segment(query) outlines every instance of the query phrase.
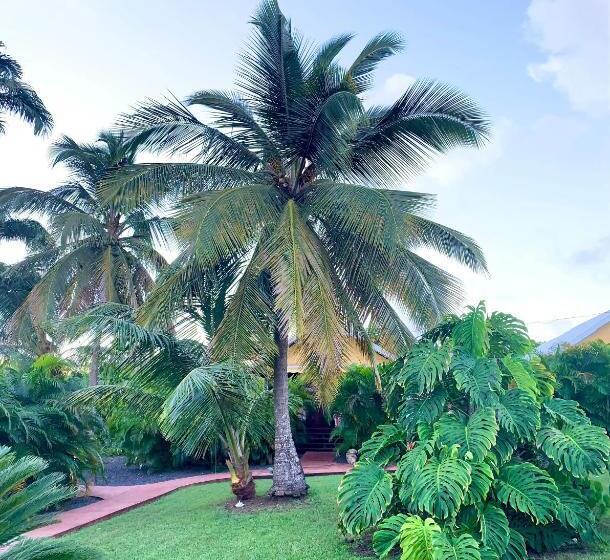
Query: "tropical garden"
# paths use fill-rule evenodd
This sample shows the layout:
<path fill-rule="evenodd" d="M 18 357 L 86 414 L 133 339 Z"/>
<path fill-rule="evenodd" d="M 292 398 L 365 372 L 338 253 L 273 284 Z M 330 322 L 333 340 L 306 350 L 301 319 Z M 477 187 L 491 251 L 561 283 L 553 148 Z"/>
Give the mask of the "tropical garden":
<path fill-rule="evenodd" d="M 346 32 L 317 47 L 302 38 L 274 0 L 264 0 L 252 18 L 251 37 L 240 58 L 235 91 L 201 90 L 181 99 L 145 100 L 86 144 L 64 135 L 53 142 L 49 162 L 70 172 L 65 184 L 0 188 L 0 241 L 20 241 L 27 251 L 22 261 L 0 267 L 0 559 L 143 558 L 316 558 L 399 557 L 405 560 L 518 560 L 534 554 L 590 554 L 589 558 L 606 558 L 604 533 L 608 533 L 610 347 L 601 342 L 540 358 L 523 322 L 508 314 L 487 311 L 483 302 L 459 315 L 463 295 L 459 279 L 421 255 L 435 253 L 480 273 L 488 271 L 484 256 L 473 238 L 430 219 L 434 196 L 402 188 L 434 159 L 457 147 L 482 148 L 492 131 L 488 118 L 475 101 L 456 88 L 433 80 L 416 81 L 389 106 L 367 104 L 377 66 L 404 48 L 398 33 L 378 33 L 345 65 L 343 51 L 355 38 Z M 228 472 L 229 482 L 192 488 L 61 539 L 28 538 L 25 532 L 48 522 L 109 477 L 108 466 L 118 456 L 132 470 L 143 473 Z M 4 115 L 16 115 L 33 127 L 34 134 L 49 134 L 54 123 L 41 98 L 23 79 L 23 69 L 0 42 L 0 134 Z M 317 413 L 335 426 L 330 435 L 339 465 L 352 450 L 359 460 L 344 476 L 305 477 L 300 454 L 308 440 L 307 418 Z M 289 353 L 297 350 L 304 367 L 289 374 Z M 348 363 L 352 345 L 364 356 L 361 364 Z M 255 479 L 264 468 L 271 481 Z"/>

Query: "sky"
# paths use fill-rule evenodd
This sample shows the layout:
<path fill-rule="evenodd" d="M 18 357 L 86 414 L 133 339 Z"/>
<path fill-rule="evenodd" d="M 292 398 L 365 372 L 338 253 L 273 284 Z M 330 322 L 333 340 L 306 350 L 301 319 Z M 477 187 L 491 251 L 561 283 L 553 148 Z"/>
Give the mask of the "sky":
<path fill-rule="evenodd" d="M 485 0 L 332 0 L 280 0 L 283 11 L 304 35 L 319 43 L 346 30 L 358 34 L 341 59 L 349 61 L 373 34 L 387 29 L 401 32 L 408 48 L 380 67 L 377 86 L 368 96 L 369 103 L 390 103 L 416 78 L 434 78 L 453 84 L 468 93 L 487 111 L 493 125 L 493 137 L 482 150 L 459 150 L 440 157 L 424 174 L 404 184 L 405 189 L 436 193 L 439 202 L 432 218 L 474 237 L 486 253 L 490 275 L 478 275 L 439 260 L 465 282 L 465 304 L 486 300 L 488 310 L 500 309 L 524 319 L 535 339 L 546 340 L 610 307 L 610 0 L 513 0 L 504 3 Z M 49 167 L 48 146 L 58 136 L 65 133 L 80 141 L 92 141 L 100 130 L 112 126 L 118 115 L 148 97 L 159 99 L 170 92 L 181 98 L 199 89 L 226 89 L 232 87 L 238 55 L 248 36 L 250 18 L 258 3 L 254 0 L 214 2 L 207 0 L 103 0 L 25 0 L 3 4 L 0 39 L 24 67 L 26 80 L 34 86 L 54 116 L 55 126 L 52 137 L 36 138 L 26 124 L 11 118 L 5 135 L 0 137 L 0 187 L 21 186 L 50 189 L 66 178 L 65 170 Z M 0 259 L 10 262 L 22 257 L 22 249 L 14 244 L 0 246 Z"/>

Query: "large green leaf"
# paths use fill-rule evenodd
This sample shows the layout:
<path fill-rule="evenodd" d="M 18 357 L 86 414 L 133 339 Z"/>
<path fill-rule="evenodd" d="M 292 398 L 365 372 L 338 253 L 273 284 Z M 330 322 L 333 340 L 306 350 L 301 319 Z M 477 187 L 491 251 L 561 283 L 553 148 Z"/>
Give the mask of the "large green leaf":
<path fill-rule="evenodd" d="M 468 533 L 464 533 L 458 536 L 452 535 L 444 531 L 434 533 L 432 539 L 434 550 L 434 560 L 481 560 L 478 543 L 474 537 Z"/>
<path fill-rule="evenodd" d="M 499 425 L 506 430 L 521 439 L 531 439 L 535 437 L 536 432 L 540 426 L 540 410 L 535 400 L 526 391 L 516 388 L 508 391 L 501 396 L 496 409 Z"/>
<path fill-rule="evenodd" d="M 477 463 L 471 464 L 471 477 L 472 481 L 466 496 L 464 504 L 468 505 L 484 502 L 486 499 L 494 479 L 494 474 L 491 464 L 495 464 L 495 457 L 489 454 L 484 461 Z"/>
<path fill-rule="evenodd" d="M 476 358 L 462 353 L 454 360 L 452 372 L 458 389 L 467 393 L 476 405 L 481 406 L 487 406 L 494 405 L 497 401 L 497 396 L 494 391 L 500 391 L 501 372 L 495 360 L 484 358 Z"/>
<path fill-rule="evenodd" d="M 459 456 L 475 462 L 480 462 L 484 460 L 489 450 L 495 445 L 498 428 L 494 412 L 491 408 L 484 408 L 477 411 L 469 417 L 460 413 L 452 412 L 443 415 L 436 425 L 441 442 L 448 446 L 459 445 Z"/>
<path fill-rule="evenodd" d="M 610 457 L 610 440 L 603 428 L 586 424 L 579 424 L 560 428 L 546 426 L 538 432 L 536 440 L 537 444 L 554 463 L 570 472 L 574 476 L 579 478 L 602 474 L 606 470 Z"/>
<path fill-rule="evenodd" d="M 538 523 L 545 524 L 551 522 L 557 511 L 558 504 L 557 497 L 557 488 L 552 478 L 547 472 L 528 462 L 504 466 L 494 484 L 495 491 L 498 501 L 509 506 L 516 511 L 530 516 Z"/>
<path fill-rule="evenodd" d="M 441 531 L 440 527 L 437 524 L 432 518 L 423 519 L 418 516 L 408 516 L 401 529 L 400 540 L 400 544 L 402 551 L 401 560 L 434 560 L 434 552 L 433 537 Z"/>
<path fill-rule="evenodd" d="M 582 498 L 580 493 L 575 490 L 561 487 L 559 489 L 559 502 L 557 514 L 557 519 L 565 526 L 573 529 L 582 535 L 588 533 L 594 529 L 595 523 L 595 517 L 589 506 L 585 502 Z"/>
<path fill-rule="evenodd" d="M 533 345 L 529 337 L 525 323 L 509 314 L 498 312 L 493 312 L 488 320 L 488 324 L 490 332 L 490 354 L 496 357 L 500 357 L 509 354 L 521 355 L 527 354 Z"/>
<path fill-rule="evenodd" d="M 590 424 L 590 421 L 580 406 L 579 403 L 573 400 L 566 400 L 558 398 L 552 398 L 543 403 L 544 408 L 554 419 L 558 419 L 568 424 Z"/>
<path fill-rule="evenodd" d="M 340 519 L 347 532 L 351 534 L 357 534 L 374 525 L 380 520 L 391 502 L 393 493 L 391 475 L 380 466 L 367 460 L 360 460 L 351 471 L 346 474 L 341 481 L 338 493 L 339 513 Z"/>
<path fill-rule="evenodd" d="M 496 444 L 492 451 L 497 458 L 500 465 L 504 464 L 510 461 L 517 446 L 516 438 L 510 433 L 500 428 L 496 440 Z"/>
<path fill-rule="evenodd" d="M 435 388 L 432 392 L 418 396 L 404 396 L 398 410 L 397 421 L 410 433 L 414 431 L 418 423 L 433 424 L 439 417 L 442 413 L 447 399 L 447 394 L 443 387 L 440 386 Z"/>
<path fill-rule="evenodd" d="M 410 391 L 420 394 L 427 393 L 433 390 L 438 381 L 442 380 L 443 377 L 448 371 L 451 358 L 451 348 L 449 344 L 438 345 L 432 342 L 421 342 L 413 347 L 411 351 L 407 354 L 403 367 L 396 377 L 396 381 Z"/>
<path fill-rule="evenodd" d="M 453 339 L 456 345 L 475 357 L 480 357 L 485 356 L 489 348 L 489 332 L 486 317 L 486 310 L 484 302 L 480 302 L 476 307 L 469 307 L 469 312 L 462 317 L 453 330 Z"/>
<path fill-rule="evenodd" d="M 484 545 L 494 551 L 498 557 L 503 555 L 508 545 L 509 539 L 509 524 L 506 515 L 502 509 L 495 505 L 488 503 L 479 508 L 479 518 L 481 538 Z"/>
<path fill-rule="evenodd" d="M 459 509 L 462 504 L 471 481 L 470 468 L 469 464 L 461 459 L 449 457 L 440 461 L 436 458 L 430 459 L 426 465 L 418 471 L 412 483 L 412 502 L 417 509 L 428 513 L 438 518 L 444 519 L 451 516 Z"/>
<path fill-rule="evenodd" d="M 536 525 L 532 523 L 527 523 L 522 519 L 513 526 L 524 538 L 528 547 L 540 554 L 547 552 L 555 552 L 563 545 L 568 542 L 573 534 L 571 530 L 566 529 L 556 522 L 551 523 L 547 525 Z"/>
<path fill-rule="evenodd" d="M 525 541 L 522 535 L 512 528 L 509 531 L 509 540 L 507 548 L 504 554 L 502 555 L 501 560 L 527 560 L 528 558 Z"/>
<path fill-rule="evenodd" d="M 525 361 L 508 356 L 506 356 L 502 359 L 502 363 L 509 373 L 518 387 L 526 392 L 535 399 L 539 396 L 540 393 L 536 379 L 530 370 L 528 365 Z"/>
<path fill-rule="evenodd" d="M 425 465 L 432 452 L 432 446 L 426 442 L 418 441 L 413 448 L 404 453 L 397 465 L 396 476 L 397 481 L 400 483 L 399 496 L 402 502 L 406 505 L 410 504 L 413 491 L 413 481 L 419 472 Z"/>
<path fill-rule="evenodd" d="M 360 457 L 377 463 L 381 465 L 385 465 L 396 460 L 406 448 L 406 444 L 408 440 L 408 434 L 399 426 L 391 424 L 385 424 L 378 427 L 371 437 L 362 446 L 360 450 Z"/>
<path fill-rule="evenodd" d="M 399 544 L 401 535 L 401 529 L 409 517 L 404 514 L 398 514 L 383 520 L 379 525 L 373 536 L 372 542 L 373 548 L 378 557 L 382 559 L 387 557 L 394 549 Z"/>

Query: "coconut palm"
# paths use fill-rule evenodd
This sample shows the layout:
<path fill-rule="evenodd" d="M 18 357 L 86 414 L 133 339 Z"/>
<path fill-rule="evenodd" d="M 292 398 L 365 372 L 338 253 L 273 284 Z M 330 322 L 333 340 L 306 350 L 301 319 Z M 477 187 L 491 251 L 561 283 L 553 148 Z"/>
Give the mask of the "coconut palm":
<path fill-rule="evenodd" d="M 49 133 L 53 125 L 53 119 L 36 92 L 26 83 L 22 81 L 23 72 L 19 63 L 4 52 L 0 52 L 0 113 L 11 113 L 17 115 L 29 124 L 33 125 L 35 135 Z M 0 134 L 4 133 L 5 127 L 5 121 L 0 117 Z M 0 42 L 0 49 L 4 48 L 4 43 Z"/>
<path fill-rule="evenodd" d="M 99 196 L 97 187 L 104 176 L 134 162 L 139 148 L 138 142 L 107 132 L 101 134 L 97 142 L 92 144 L 79 144 L 69 137 L 63 137 L 52 146 L 53 164 L 65 164 L 72 173 L 71 182 L 48 191 L 19 187 L 0 190 L 0 215 L 9 218 L 17 214 L 32 217 L 45 217 L 49 222 L 49 230 L 56 244 L 29 255 L 16 268 L 17 272 L 42 269 L 41 277 L 14 315 L 12 321 L 14 330 L 23 332 L 27 316 L 36 325 L 40 325 L 46 318 L 58 315 L 70 315 L 105 301 L 124 303 L 137 307 L 142 303 L 146 292 L 151 288 L 154 274 L 167 262 L 155 247 L 155 243 L 167 240 L 169 229 L 165 221 L 144 205 L 126 207 L 118 203 L 107 204 Z M 91 384 L 97 383 L 97 345 L 93 344 L 90 377 Z"/>
<path fill-rule="evenodd" d="M 127 166 L 103 188 L 108 199 L 124 205 L 169 200 L 176 202 L 174 220 L 184 248 L 177 267 L 156 288 L 140 313 L 143 320 L 158 321 L 183 304 L 185 290 L 208 277 L 223 276 L 226 259 L 240 262 L 239 273 L 226 311 L 212 344 L 215 359 L 244 359 L 273 367 L 276 426 L 273 495 L 303 495 L 307 488 L 291 434 L 288 414 L 287 355 L 289 336 L 294 336 L 317 382 L 320 399 L 329 400 L 335 390 L 349 338 L 355 338 L 374 361 L 367 323 L 380 332 L 382 345 L 397 352 L 410 345 L 413 337 L 400 316 L 407 316 L 417 327 L 428 327 L 460 300 L 458 280 L 420 256 L 418 249 L 431 248 L 476 270 L 485 270 L 484 256 L 471 238 L 423 217 L 434 201 L 430 195 L 394 188 L 425 167 L 431 158 L 455 146 L 480 146 L 489 131 L 486 118 L 470 98 L 452 87 L 433 81 L 417 81 L 391 105 L 365 107 L 364 96 L 373 84 L 373 73 L 380 62 L 402 49 L 403 41 L 396 33 L 381 33 L 370 40 L 353 62 L 344 68 L 335 60 L 353 35 L 341 34 L 318 48 L 302 40 L 273 0 L 264 1 L 253 18 L 254 33 L 240 59 L 238 92 L 205 90 L 192 94 L 185 103 L 145 101 L 135 112 L 121 118 L 120 125 L 139 135 L 148 149 L 192 155 L 194 162 Z M 199 119 L 188 106 L 210 110 L 205 119 Z"/>
<path fill-rule="evenodd" d="M 115 356 L 114 364 L 122 373 L 115 383 L 95 386 L 78 392 L 72 396 L 71 402 L 82 404 L 94 403 L 107 413 L 118 407 L 124 407 L 144 418 L 152 425 L 156 425 L 167 440 L 191 458 L 201 458 L 212 448 L 219 446 L 227 457 L 226 463 L 231 475 L 231 490 L 241 501 L 255 496 L 255 484 L 249 465 L 249 453 L 251 448 L 271 441 L 273 437 L 273 416 L 272 395 L 262 378 L 250 375 L 241 365 L 230 363 L 211 363 L 206 348 L 196 341 L 176 339 L 172 334 L 145 328 L 135 323 L 133 310 L 127 306 L 107 303 L 65 321 L 63 327 L 69 339 L 77 339 L 84 335 L 101 336 L 110 356 Z M 293 397 L 292 407 L 301 405 L 300 399 Z"/>
<path fill-rule="evenodd" d="M 51 539 L 26 539 L 18 535 L 49 522 L 49 516 L 40 513 L 45 510 L 71 497 L 74 491 L 62 484 L 63 476 L 57 473 L 42 475 L 47 466 L 46 462 L 39 457 L 27 456 L 17 459 L 8 447 L 0 446 L 0 520 L 0 536 L 0 560 L 90 560 L 99 557 L 93 550 L 86 549 Z"/>

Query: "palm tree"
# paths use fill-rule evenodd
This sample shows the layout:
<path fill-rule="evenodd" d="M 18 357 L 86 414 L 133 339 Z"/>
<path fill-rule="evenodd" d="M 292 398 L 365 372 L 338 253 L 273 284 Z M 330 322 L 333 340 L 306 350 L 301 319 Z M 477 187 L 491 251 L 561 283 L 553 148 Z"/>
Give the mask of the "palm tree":
<path fill-rule="evenodd" d="M 274 475 L 271 493 L 277 496 L 305 494 L 307 487 L 291 433 L 288 412 L 287 355 L 289 336 L 294 336 L 320 390 L 320 398 L 328 400 L 335 389 L 349 338 L 355 338 L 374 361 L 366 324 L 380 332 L 382 345 L 397 352 L 410 345 L 414 337 L 399 316 L 404 313 L 418 328 L 428 327 L 456 305 L 461 296 L 458 280 L 421 257 L 416 250 L 429 247 L 476 270 L 485 270 L 484 256 L 471 238 L 422 216 L 434 202 L 430 195 L 394 189 L 425 166 L 432 157 L 456 146 L 480 146 L 488 132 L 488 122 L 475 103 L 457 89 L 432 81 L 418 81 L 390 106 L 363 106 L 364 93 L 373 85 L 373 73 L 379 63 L 400 50 L 404 44 L 396 33 L 383 33 L 372 38 L 350 66 L 340 66 L 335 59 L 353 37 L 345 33 L 316 48 L 301 40 L 274 0 L 264 0 L 253 18 L 253 35 L 240 59 L 238 92 L 200 91 L 187 98 L 186 103 L 145 101 L 134 113 L 122 117 L 119 124 L 139 136 L 148 149 L 193 155 L 194 163 L 168 163 L 128 166 L 102 188 L 109 200 L 124 204 L 156 203 L 167 198 L 177 203 L 174 218 L 184 249 L 177 267 L 155 289 L 139 313 L 143 320 L 161 320 L 183 304 L 186 287 L 223 274 L 227 258 L 241 264 L 228 306 L 212 344 L 215 359 L 244 359 L 273 369 L 276 426 Z M 186 106 L 198 106 L 212 112 L 202 121 Z"/>
<path fill-rule="evenodd" d="M 7 112 L 17 115 L 33 126 L 35 135 L 49 133 L 53 125 L 53 119 L 42 101 L 34 90 L 26 83 L 22 81 L 23 72 L 20 64 L 6 53 L 0 52 L 0 113 Z M 0 117 L 0 134 L 5 132 L 5 121 Z M 4 43 L 0 42 L 0 49 L 4 48 Z"/>
<path fill-rule="evenodd" d="M 0 446 L 0 517 L 3 521 L 0 525 L 0 560 L 56 560 L 60 559 L 71 560 L 89 560 L 100 557 L 93 551 L 51 539 L 27 539 L 18 535 L 49 522 L 49 517 L 41 512 L 71 497 L 74 491 L 62 484 L 63 476 L 57 473 L 41 475 L 48 465 L 43 459 L 33 456 L 25 456 L 18 459 L 9 447 Z"/>
<path fill-rule="evenodd" d="M 273 413 L 272 396 L 262 378 L 250 375 L 243 367 L 232 363 L 210 363 L 206 347 L 193 340 L 176 339 L 172 334 L 153 329 L 147 329 L 137 324 L 132 309 L 123 305 L 106 303 L 65 321 L 62 327 L 71 341 L 93 332 L 108 340 L 107 349 L 114 366 L 123 373 L 114 384 L 97 385 L 72 394 L 71 403 L 95 404 L 108 414 L 118 408 L 126 408 L 144 418 L 152 425 L 157 425 L 165 438 L 191 458 L 201 458 L 211 449 L 219 446 L 227 457 L 226 463 L 231 474 L 231 489 L 240 501 L 250 499 L 255 496 L 255 483 L 249 467 L 249 454 L 251 447 L 270 442 L 273 437 Z M 300 404 L 300 399 L 293 397 L 292 409 Z"/>
<path fill-rule="evenodd" d="M 102 178 L 126 165 L 133 164 L 140 144 L 123 136 L 104 132 L 95 144 L 80 144 L 65 136 L 53 145 L 53 165 L 62 163 L 72 171 L 72 181 L 49 191 L 17 187 L 0 190 L 0 215 L 7 217 L 17 214 L 48 219 L 50 232 L 56 243 L 31 254 L 16 267 L 17 271 L 43 270 L 41 277 L 12 317 L 13 330 L 23 327 L 25 317 L 31 316 L 34 324 L 39 325 L 48 317 L 59 315 L 68 316 L 102 302 L 126 303 L 134 307 L 139 306 L 153 283 L 153 277 L 167 262 L 155 247 L 155 243 L 166 241 L 170 232 L 168 224 L 146 205 L 126 207 L 118 203 L 107 204 L 100 198 L 97 188 Z M 97 384 L 99 345 L 94 342 L 91 359 L 90 384 Z"/>

